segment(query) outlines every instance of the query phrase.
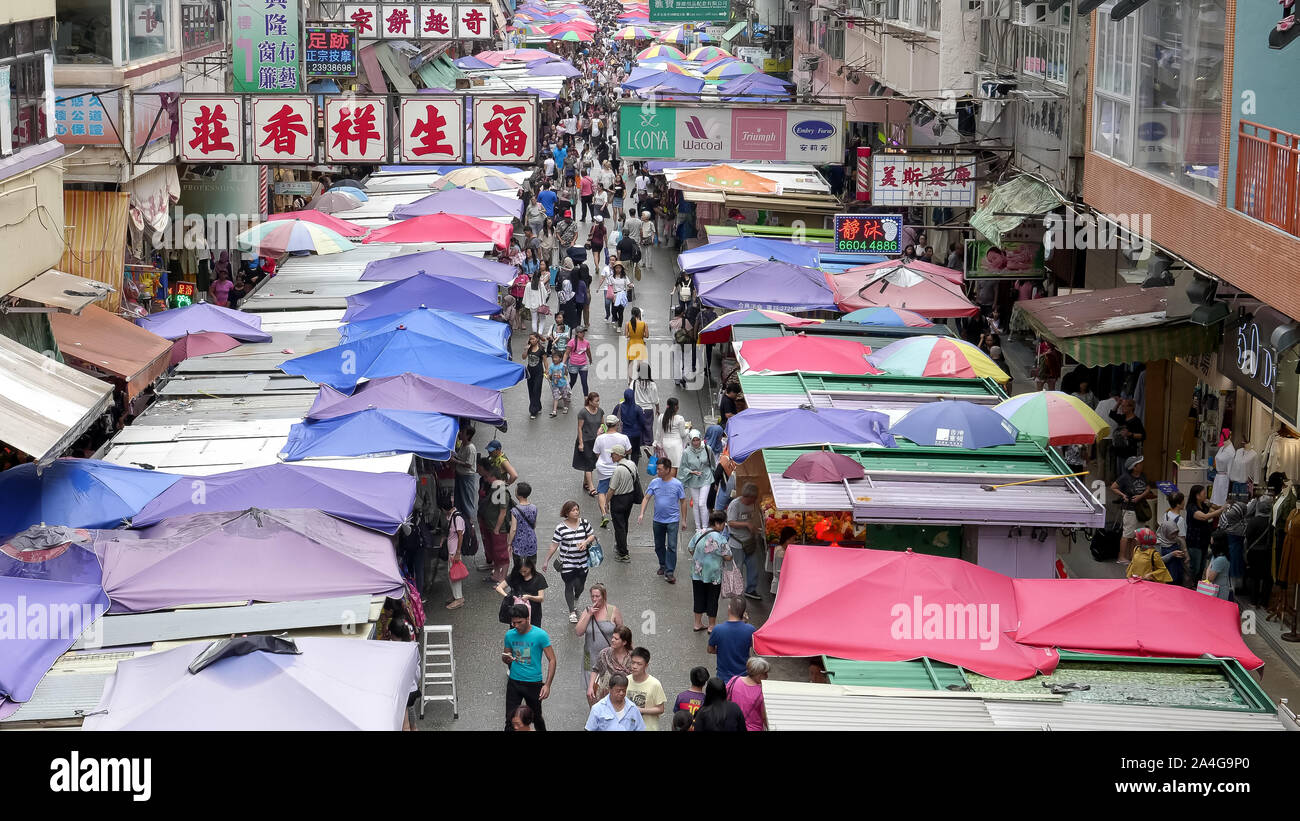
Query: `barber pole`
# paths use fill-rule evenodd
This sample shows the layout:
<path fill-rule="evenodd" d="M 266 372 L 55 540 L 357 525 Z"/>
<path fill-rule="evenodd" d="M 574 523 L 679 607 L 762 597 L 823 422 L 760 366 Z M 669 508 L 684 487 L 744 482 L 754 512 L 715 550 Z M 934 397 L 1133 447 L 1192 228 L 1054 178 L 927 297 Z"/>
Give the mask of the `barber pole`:
<path fill-rule="evenodd" d="M 259 180 L 260 202 L 259 207 L 261 219 L 266 220 L 268 213 L 269 189 L 269 178 L 268 167 L 262 164 L 259 168 Z"/>
<path fill-rule="evenodd" d="M 858 147 L 857 152 L 856 179 L 856 200 L 861 201 L 870 201 L 872 180 L 871 173 L 871 161 L 872 151 L 870 147 Z"/>
<path fill-rule="evenodd" d="M 1069 578 L 1067 571 L 1062 559 L 1058 557 L 1055 562 L 1056 576 L 1059 579 L 1065 579 Z"/>

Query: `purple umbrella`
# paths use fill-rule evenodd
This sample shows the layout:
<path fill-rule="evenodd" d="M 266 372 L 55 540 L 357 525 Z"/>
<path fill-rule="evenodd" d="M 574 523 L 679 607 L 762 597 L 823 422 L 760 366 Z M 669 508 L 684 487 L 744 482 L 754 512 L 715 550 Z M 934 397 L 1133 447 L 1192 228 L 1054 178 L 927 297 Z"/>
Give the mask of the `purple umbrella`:
<path fill-rule="evenodd" d="M 818 451 L 798 456 L 782 474 L 783 478 L 813 483 L 833 483 L 845 480 L 860 480 L 866 475 L 863 466 L 855 460 L 848 456 L 827 451 Z"/>
<path fill-rule="evenodd" d="M 460 69 L 484 69 L 491 70 L 497 67 L 474 56 L 467 56 L 453 60 L 453 64 Z"/>
<path fill-rule="evenodd" d="M 528 65 L 528 75 L 536 77 L 549 76 L 556 76 L 568 78 L 580 76 L 581 72 L 569 63 L 565 62 L 554 61 L 540 64 L 534 63 Z"/>
<path fill-rule="evenodd" d="M 422 273 L 346 298 L 347 308 L 342 321 L 349 322 L 408 311 L 420 305 L 474 315 L 492 315 L 500 312 L 501 308 L 497 301 L 497 287 L 495 283 L 469 279 L 459 279 Z"/>
<path fill-rule="evenodd" d="M 239 644 L 262 646 L 257 636 L 231 640 L 226 656 L 191 674 L 188 667 L 217 642 L 188 644 L 147 656 L 122 661 L 106 682 L 102 699 L 84 721 L 83 730 L 185 730 L 189 731 L 346 730 L 401 731 L 406 714 L 408 695 L 420 686 L 418 646 L 414 643 L 307 637 L 286 642 L 289 652 L 248 651 Z"/>
<path fill-rule="evenodd" d="M 712 306 L 730 309 L 762 309 L 796 312 L 818 310 L 837 310 L 833 292 L 826 281 L 826 275 L 819 269 L 770 260 L 765 262 L 738 263 L 712 267 L 696 274 L 701 301 Z"/>
<path fill-rule="evenodd" d="M 243 342 L 271 342 L 271 335 L 261 330 L 262 319 L 259 315 L 242 312 L 201 301 L 190 306 L 172 309 L 138 318 L 137 324 L 155 334 L 169 340 L 174 340 L 191 333 L 214 332 L 224 333 Z"/>
<path fill-rule="evenodd" d="M 621 88 L 628 90 L 649 89 L 669 89 L 693 94 L 701 92 L 706 82 L 702 79 L 664 70 L 657 70 L 637 67 L 623 84 Z"/>
<path fill-rule="evenodd" d="M 485 218 L 506 217 L 516 218 L 522 216 L 525 203 L 516 196 L 506 197 L 469 189 L 457 188 L 437 192 L 410 203 L 394 207 L 388 219 L 399 220 L 440 212 Z"/>
<path fill-rule="evenodd" d="M 408 373 L 400 375 L 370 380 L 359 386 L 351 397 L 327 386 L 322 386 L 313 404 L 304 417 L 308 420 L 324 420 L 372 409 L 434 411 L 451 416 L 476 420 L 495 425 L 505 424 L 502 391 Z"/>
<path fill-rule="evenodd" d="M 92 551 L 75 544 L 64 544 L 49 549 L 29 551 L 14 550 L 9 544 L 0 549 L 0 602 L 13 603 L 25 601 L 28 609 L 17 610 L 13 634 L 0 638 L 0 720 L 9 716 L 31 698 L 37 686 L 53 664 L 109 608 L 110 602 L 102 587 L 99 562 Z M 41 632 L 46 638 L 35 637 L 23 625 L 32 626 L 26 619 L 34 604 L 43 613 L 57 615 L 58 621 L 52 633 L 48 616 L 44 617 Z"/>
<path fill-rule="evenodd" d="M 242 512 L 208 512 L 173 517 L 141 530 L 96 531 L 94 549 L 101 559 L 104 573 L 103 586 L 113 603 L 112 612 L 143 612 L 208 602 L 251 601 L 273 602 L 394 593 L 404 586 L 389 536 L 348 523 L 317 510 L 249 509 Z"/>
<path fill-rule="evenodd" d="M 895 442 L 888 432 L 889 419 L 886 414 L 873 411 L 823 408 L 818 410 L 796 408 L 773 410 L 747 410 L 732 417 L 726 425 L 729 455 L 739 463 L 763 448 L 828 445 L 896 447 Z"/>
<path fill-rule="evenodd" d="M 940 401 L 918 405 L 889 429 L 892 434 L 904 437 L 917 444 L 925 446 L 975 449 L 1015 443 L 1019 430 L 991 407 L 964 401 Z"/>
<path fill-rule="evenodd" d="M 517 266 L 500 263 L 470 254 L 441 249 L 386 258 L 368 263 L 361 276 L 360 281 L 393 281 L 402 280 L 421 273 L 429 273 L 437 276 L 465 279 L 481 279 L 501 285 L 509 285 L 518 273 Z"/>
<path fill-rule="evenodd" d="M 189 479 L 180 482 L 150 502 L 130 523 L 136 528 L 148 526 L 170 517 L 210 511 L 240 511 L 255 506 L 282 509 L 315 509 L 368 528 L 391 534 L 410 516 L 416 489 L 414 477 L 404 473 L 374 473 L 278 463 Z"/>

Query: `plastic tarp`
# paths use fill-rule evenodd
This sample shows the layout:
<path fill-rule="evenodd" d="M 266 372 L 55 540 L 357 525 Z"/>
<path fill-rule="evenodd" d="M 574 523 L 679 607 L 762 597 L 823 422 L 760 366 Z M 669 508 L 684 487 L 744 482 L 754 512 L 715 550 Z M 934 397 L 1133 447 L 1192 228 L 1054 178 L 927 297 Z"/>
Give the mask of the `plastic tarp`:
<path fill-rule="evenodd" d="M 152 500 L 179 481 L 180 476 L 91 459 L 59 458 L 38 471 L 36 463 L 22 464 L 0 474 L 0 538 L 5 538 L 40 523 L 77 528 L 115 528 L 135 515 Z"/>
<path fill-rule="evenodd" d="M 1054 671 L 1060 659 L 1053 649 L 1026 646 L 1010 638 L 1017 625 L 1016 597 L 1011 578 L 959 559 L 904 552 L 802 545 L 788 547 L 783 562 L 780 591 L 768 619 L 754 635 L 754 651 L 761 655 L 796 656 L 826 655 L 862 661 L 899 661 L 926 658 L 957 665 L 989 678 L 1016 680 Z"/>
<path fill-rule="evenodd" d="M 742 462 L 754 453 L 765 448 L 830 445 L 895 447 L 893 437 L 888 433 L 889 417 L 885 414 L 873 411 L 823 408 L 818 410 L 795 408 L 772 410 L 748 409 L 730 418 L 726 427 L 729 455 L 738 462 Z"/>
<path fill-rule="evenodd" d="M 770 260 L 765 262 L 722 265 L 697 272 L 696 277 L 700 299 L 705 304 L 733 310 L 751 308 L 795 312 L 822 310 L 836 310 L 836 300 L 826 281 L 826 275 L 818 269 Z"/>
<path fill-rule="evenodd" d="M 94 553 L 75 543 L 44 550 L 19 552 L 6 545 L 0 549 L 0 600 L 15 608 L 9 630 L 0 630 L 0 719 L 6 718 L 32 697 L 37 686 L 56 660 L 109 609 L 110 602 L 101 585 L 100 565 Z M 42 614 L 38 620 L 30 617 L 33 606 Z M 26 602 L 26 609 L 17 609 L 18 602 Z"/>
<path fill-rule="evenodd" d="M 370 409 L 321 421 L 310 421 L 292 425 L 285 448 L 279 455 L 288 462 L 308 458 L 369 456 L 393 453 L 410 453 L 435 461 L 447 461 L 455 447 L 458 430 L 457 419 L 440 413 L 406 410 Z"/>
<path fill-rule="evenodd" d="M 192 675 L 187 668 L 209 646 L 201 641 L 121 662 L 107 682 L 100 703 L 85 719 L 83 729 L 91 731 L 117 730 L 192 731 L 344 730 L 401 731 L 406 717 L 408 695 L 419 687 L 419 652 L 417 643 L 363 641 L 346 638 L 297 638 L 298 654 L 254 652 L 220 660 Z"/>
<path fill-rule="evenodd" d="M 970 225 L 997 247 L 1002 244 L 1002 235 L 1020 225 L 1030 214 L 1037 215 L 1045 214 L 1063 205 L 1065 201 L 1050 184 L 1025 174 L 994 188 L 983 205 L 972 214 L 969 220 Z"/>
<path fill-rule="evenodd" d="M 319 510 L 352 523 L 392 535 L 410 515 L 416 492 L 415 478 L 405 473 L 366 473 L 341 469 L 282 464 L 272 464 L 199 477 L 190 477 L 178 482 L 151 501 L 131 521 L 132 526 L 138 528 L 155 524 L 167 518 L 215 510 L 242 511 L 252 507 Z"/>
<path fill-rule="evenodd" d="M 113 603 L 111 612 L 144 612 L 201 603 L 241 601 L 277 602 L 391 593 L 404 586 L 390 538 L 315 510 L 252 509 L 241 512 L 208 512 L 173 517 L 141 530 L 95 531 L 94 549 L 103 565 L 103 586 Z"/>
<path fill-rule="evenodd" d="M 1013 636 L 1022 643 L 1087 651 L 1149 656 L 1195 658 L 1207 653 L 1213 656 L 1234 658 L 1251 671 L 1264 665 L 1242 640 L 1240 612 L 1236 604 L 1175 585 L 1131 579 L 1016 579 L 1014 585 L 1019 625 Z"/>
<path fill-rule="evenodd" d="M 360 380 L 412 373 L 499 390 L 512 386 L 524 378 L 525 370 L 522 365 L 494 355 L 476 351 L 406 329 L 399 329 L 351 340 L 334 347 L 286 361 L 279 366 L 285 374 L 302 376 L 318 384 L 330 386 L 343 393 L 351 394 Z"/>
<path fill-rule="evenodd" d="M 497 425 L 505 424 L 502 393 L 497 390 L 405 373 L 397 376 L 370 380 L 361 384 L 351 396 L 323 386 L 305 417 L 309 422 L 330 419 L 374 408 L 392 410 L 431 411 Z"/>
<path fill-rule="evenodd" d="M 411 276 L 346 298 L 347 308 L 343 317 L 344 322 L 353 322 L 407 311 L 423 306 L 473 315 L 494 315 L 501 311 L 497 298 L 497 287 L 495 283 L 472 279 L 458 279 L 425 273 Z"/>

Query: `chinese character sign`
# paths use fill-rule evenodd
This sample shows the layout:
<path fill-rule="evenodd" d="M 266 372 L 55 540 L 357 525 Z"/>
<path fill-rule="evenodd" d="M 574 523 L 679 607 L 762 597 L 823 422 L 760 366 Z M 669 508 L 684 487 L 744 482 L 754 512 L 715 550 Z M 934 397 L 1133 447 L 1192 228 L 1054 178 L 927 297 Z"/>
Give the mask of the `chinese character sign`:
<path fill-rule="evenodd" d="M 385 97 L 328 97 L 325 106 L 325 161 L 329 163 L 355 163 L 386 162 L 388 158 L 388 111 Z"/>
<path fill-rule="evenodd" d="M 457 18 L 454 5 L 419 5 L 419 22 L 417 36 L 421 39 L 450 39 L 455 36 L 454 27 Z"/>
<path fill-rule="evenodd" d="M 517 164 L 534 162 L 536 155 L 537 125 L 536 98 L 481 97 L 474 100 L 473 144 L 472 151 L 475 162 Z"/>
<path fill-rule="evenodd" d="M 235 92 L 297 92 L 302 90 L 300 68 L 301 29 L 298 0 L 233 0 L 232 21 L 233 26 L 232 65 Z"/>
<path fill-rule="evenodd" d="M 415 36 L 416 26 L 417 8 L 413 5 L 395 5 L 383 4 L 381 8 L 381 20 L 379 26 L 379 35 L 385 38 L 398 39 L 410 39 Z"/>
<path fill-rule="evenodd" d="M 975 207 L 975 158 L 970 155 L 877 154 L 872 159 L 873 170 L 872 203 L 884 205 L 906 205 L 956 207 Z"/>
<path fill-rule="evenodd" d="M 404 163 L 437 162 L 460 162 L 463 156 L 464 120 L 463 102 L 460 97 L 433 98 L 428 96 L 419 98 L 406 97 L 401 100 L 401 123 L 400 160 Z"/>
<path fill-rule="evenodd" d="M 164 22 L 162 4 L 156 0 L 138 0 L 130 5 L 132 31 L 134 38 L 161 40 L 166 38 L 168 24 Z"/>
<path fill-rule="evenodd" d="M 343 17 L 341 22 L 354 26 L 360 39 L 374 39 L 380 36 L 379 32 L 381 24 L 380 6 L 376 4 L 345 4 L 343 8 Z"/>
<path fill-rule="evenodd" d="M 67 145 L 106 145 L 117 144 L 122 133 L 120 122 L 121 100 L 119 91 L 103 91 L 97 96 L 89 95 L 97 89 L 60 87 L 54 90 L 55 99 L 53 133 L 59 141 Z"/>
<path fill-rule="evenodd" d="M 255 162 L 310 162 L 315 160 L 316 130 L 315 106 L 312 97 L 269 96 L 252 98 L 252 157 Z"/>
<path fill-rule="evenodd" d="M 194 96 L 182 98 L 179 105 L 181 126 L 179 136 L 182 161 L 194 163 L 242 162 L 243 156 L 242 133 L 242 99 L 234 96 Z"/>
<path fill-rule="evenodd" d="M 355 77 L 357 73 L 357 33 L 354 27 L 306 27 L 304 34 L 304 54 L 305 74 L 309 77 Z"/>
<path fill-rule="evenodd" d="M 902 254 L 902 215 L 850 214 L 835 215 L 834 226 L 836 252 L 867 252 L 876 254 L 891 255 Z"/>
<path fill-rule="evenodd" d="M 457 19 L 457 34 L 460 39 L 491 39 L 493 35 L 493 26 L 491 5 L 456 5 Z"/>

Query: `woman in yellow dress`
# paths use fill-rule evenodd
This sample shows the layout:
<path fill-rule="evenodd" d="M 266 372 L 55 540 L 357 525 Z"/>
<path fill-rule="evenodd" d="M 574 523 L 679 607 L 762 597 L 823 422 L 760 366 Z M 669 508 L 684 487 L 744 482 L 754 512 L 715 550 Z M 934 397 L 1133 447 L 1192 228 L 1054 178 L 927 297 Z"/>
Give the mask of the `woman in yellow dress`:
<path fill-rule="evenodd" d="M 631 316 L 624 329 L 627 339 L 626 357 L 629 362 L 640 360 L 649 361 L 648 352 L 645 342 L 648 332 L 648 324 L 641 317 L 641 312 L 639 308 L 634 307 L 631 312 Z"/>

